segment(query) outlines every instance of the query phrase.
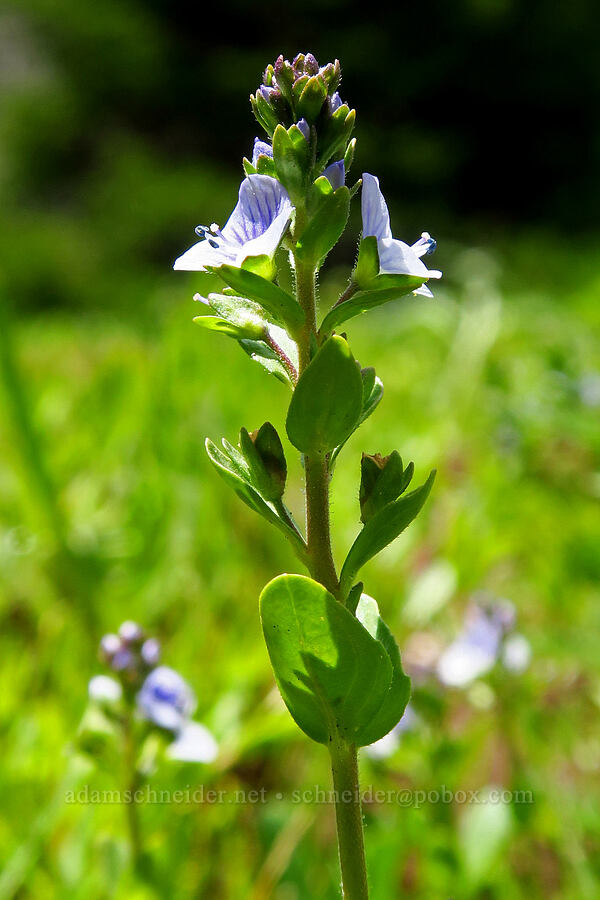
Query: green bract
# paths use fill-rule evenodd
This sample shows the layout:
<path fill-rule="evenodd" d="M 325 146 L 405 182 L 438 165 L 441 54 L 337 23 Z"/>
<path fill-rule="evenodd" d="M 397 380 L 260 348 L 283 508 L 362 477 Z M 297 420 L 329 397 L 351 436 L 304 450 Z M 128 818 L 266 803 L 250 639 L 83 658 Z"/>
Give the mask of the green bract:
<path fill-rule="evenodd" d="M 402 533 L 417 515 L 428 497 L 436 472 L 432 472 L 426 482 L 417 489 L 380 509 L 368 520 L 354 542 L 345 560 L 340 577 L 340 589 L 343 596 L 347 595 L 355 580 L 357 574 L 364 565 Z"/>
<path fill-rule="evenodd" d="M 293 330 L 304 323 L 304 315 L 299 305 L 293 297 L 277 285 L 255 273 L 248 270 L 230 265 L 223 265 L 214 269 L 215 274 L 219 275 L 224 281 L 243 296 L 251 299 L 258 303 L 278 322 Z"/>
<path fill-rule="evenodd" d="M 339 239 L 345 228 L 348 219 L 350 200 L 350 193 L 347 187 L 343 186 L 334 191 L 327 177 L 321 176 L 314 182 L 308 195 L 308 205 L 309 223 L 300 235 L 296 248 L 298 258 L 319 268 L 324 259 Z"/>
<path fill-rule="evenodd" d="M 322 454 L 329 452 L 346 440 L 356 426 L 362 411 L 363 391 L 361 374 L 347 343 L 342 337 L 335 336 L 328 339 L 319 350 L 299 379 L 290 404 L 286 423 L 287 433 L 293 445 L 302 452 Z"/>

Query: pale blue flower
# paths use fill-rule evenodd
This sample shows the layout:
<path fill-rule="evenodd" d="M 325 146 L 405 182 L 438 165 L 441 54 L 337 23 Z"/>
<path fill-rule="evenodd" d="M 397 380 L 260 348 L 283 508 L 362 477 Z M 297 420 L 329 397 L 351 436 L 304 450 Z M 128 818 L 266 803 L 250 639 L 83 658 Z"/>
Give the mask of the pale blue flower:
<path fill-rule="evenodd" d="M 212 733 L 204 726 L 195 722 L 188 722 L 182 726 L 175 739 L 167 749 L 168 757 L 177 761 L 188 762 L 212 763 L 216 758 L 218 753 L 218 745 Z"/>
<path fill-rule="evenodd" d="M 425 231 L 419 240 L 411 246 L 393 237 L 390 225 L 390 218 L 388 208 L 380 188 L 378 178 L 365 172 L 362 177 L 362 210 L 363 238 L 374 236 L 377 240 L 380 269 L 380 274 L 403 274 L 426 278 L 440 278 L 442 273 L 437 270 L 428 270 L 421 260 L 421 257 L 430 253 L 436 248 L 436 242 Z M 425 284 L 413 292 L 430 297 L 434 295 Z"/>
<path fill-rule="evenodd" d="M 485 607 L 476 603 L 469 608 L 463 629 L 456 640 L 445 649 L 439 658 L 437 665 L 437 676 L 444 685 L 455 687 L 465 687 L 478 678 L 488 673 L 495 665 L 500 655 L 502 642 L 506 634 L 514 625 L 515 618 L 513 605 L 505 601 Z"/>
<path fill-rule="evenodd" d="M 160 727 L 177 732 L 179 732 L 195 710 L 196 704 L 195 695 L 185 680 L 174 670 L 166 666 L 160 666 L 152 670 L 145 680 L 137 697 L 138 706 L 143 716 Z"/>
<path fill-rule="evenodd" d="M 175 261 L 174 270 L 206 271 L 208 267 L 217 267 L 224 264 L 239 266 L 247 257 L 264 255 L 273 256 L 288 226 L 293 207 L 287 192 L 278 180 L 266 175 L 257 174 L 246 177 L 240 187 L 238 203 L 222 231 L 217 225 L 199 226 L 196 231 L 203 238 Z"/>
<path fill-rule="evenodd" d="M 111 705 L 119 702 L 122 697 L 122 687 L 120 683 L 110 676 L 102 675 L 96 675 L 89 680 L 88 687 L 88 695 L 91 700 L 97 703 Z"/>

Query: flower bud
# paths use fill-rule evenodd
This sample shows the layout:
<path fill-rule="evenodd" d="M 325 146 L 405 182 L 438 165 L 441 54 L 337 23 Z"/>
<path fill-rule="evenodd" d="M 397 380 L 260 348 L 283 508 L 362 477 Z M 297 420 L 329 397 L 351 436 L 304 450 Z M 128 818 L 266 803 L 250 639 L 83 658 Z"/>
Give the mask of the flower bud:
<path fill-rule="evenodd" d="M 130 645 L 141 644 L 144 638 L 144 632 L 140 625 L 132 621 L 126 621 L 119 627 L 119 636 L 125 644 Z"/>
<path fill-rule="evenodd" d="M 141 657 L 146 666 L 153 667 L 157 665 L 160 660 L 161 652 L 160 642 L 154 638 L 148 638 L 143 644 L 141 648 Z"/>
<path fill-rule="evenodd" d="M 379 454 L 371 455 L 363 454 L 361 462 L 361 480 L 359 496 L 361 511 L 361 520 L 364 524 L 381 509 L 397 499 L 409 484 L 412 476 L 412 464 L 404 470 L 401 458 L 397 451 L 393 451 L 389 456 L 383 457 Z"/>
<path fill-rule="evenodd" d="M 267 422 L 259 429 L 249 434 L 247 430 L 243 428 L 240 433 L 240 448 L 249 467 L 253 481 L 257 489 L 264 499 L 271 501 L 279 500 L 284 492 L 287 475 L 287 466 L 281 441 L 277 432 L 273 425 Z"/>
<path fill-rule="evenodd" d="M 106 663 L 110 663 L 115 655 L 122 648 L 122 642 L 118 635 L 110 633 L 103 636 L 100 642 L 99 653 L 101 660 Z"/>

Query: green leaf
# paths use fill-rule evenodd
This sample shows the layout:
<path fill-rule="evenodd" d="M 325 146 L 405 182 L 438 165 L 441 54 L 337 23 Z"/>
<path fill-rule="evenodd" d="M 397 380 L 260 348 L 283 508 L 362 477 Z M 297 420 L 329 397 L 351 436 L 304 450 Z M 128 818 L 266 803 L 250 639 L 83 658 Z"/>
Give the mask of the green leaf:
<path fill-rule="evenodd" d="M 346 596 L 355 580 L 356 575 L 364 565 L 402 533 L 418 514 L 428 496 L 435 477 L 434 470 L 425 483 L 417 489 L 382 508 L 366 523 L 354 542 L 344 563 L 340 578 L 340 587 L 342 596 Z"/>
<path fill-rule="evenodd" d="M 286 424 L 288 436 L 295 447 L 305 453 L 326 453 L 344 441 L 355 427 L 362 410 L 362 381 L 359 369 L 346 341 L 341 336 L 333 336 L 323 344 L 298 381 L 289 408 Z"/>
<path fill-rule="evenodd" d="M 251 359 L 259 364 L 270 374 L 289 387 L 294 387 L 288 372 L 275 353 L 266 343 L 259 341 L 241 339 L 239 343 L 241 347 L 248 355 Z"/>
<path fill-rule="evenodd" d="M 218 473 L 244 503 L 281 531 L 292 542 L 300 559 L 305 559 L 305 542 L 284 507 L 280 510 L 262 497 L 253 482 L 253 477 L 250 467 L 240 451 L 223 439 L 223 450 L 219 449 L 210 439 L 206 439 L 205 446 L 210 460 Z M 286 515 L 281 515 L 282 510 Z"/>
<path fill-rule="evenodd" d="M 359 291 L 346 300 L 333 307 L 326 315 L 320 327 L 320 333 L 324 335 L 328 334 L 344 322 L 364 312 L 397 299 L 413 292 L 423 284 L 425 280 L 419 277 L 406 275 L 398 275 L 396 276 L 378 276 L 374 283 L 378 289 L 372 290 Z M 394 285 L 381 289 L 379 279 L 388 277 L 395 280 Z"/>
<path fill-rule="evenodd" d="M 229 265 L 223 265 L 212 270 L 228 284 L 242 295 L 258 303 L 279 322 L 293 331 L 302 325 L 305 321 L 302 309 L 293 297 L 285 291 L 270 281 L 250 271 Z"/>
<path fill-rule="evenodd" d="M 382 644 L 368 633 L 359 621 L 320 584 L 306 577 L 295 575 L 281 575 L 269 583 L 262 592 L 260 606 L 262 626 L 276 680 L 285 703 L 297 724 L 313 740 L 325 744 L 338 735 L 354 744 L 378 711 L 388 694 L 393 675 L 390 659 Z"/>
<path fill-rule="evenodd" d="M 299 258 L 308 263 L 312 262 L 315 266 L 320 266 L 327 255 L 339 239 L 345 228 L 349 214 L 350 194 L 348 188 L 343 186 L 334 191 L 327 177 L 322 176 L 312 185 L 311 196 L 313 209 L 309 212 L 310 218 L 307 226 L 300 237 L 296 249 Z"/>
<path fill-rule="evenodd" d="M 384 389 L 382 381 L 376 376 L 375 369 L 371 367 L 366 367 L 361 370 L 361 374 L 363 386 L 362 409 L 358 420 L 353 430 L 354 431 L 370 416 L 382 399 Z M 332 454 L 330 465 L 331 470 L 344 445 L 348 439 L 337 446 Z"/>
<path fill-rule="evenodd" d="M 219 332 L 231 337 L 238 339 L 250 339 L 255 340 L 260 339 L 265 329 L 254 324 L 250 323 L 246 327 L 237 325 L 219 317 L 211 316 L 200 316 L 192 318 L 194 323 L 206 329 Z"/>
<path fill-rule="evenodd" d="M 278 179 L 285 187 L 293 200 L 304 195 L 310 164 L 310 150 L 309 145 L 297 126 L 293 126 L 287 131 L 280 123 L 275 130 L 273 137 L 273 160 Z"/>
<path fill-rule="evenodd" d="M 223 319 L 236 329 L 235 335 L 238 339 L 243 338 L 254 340 L 262 340 L 268 333 L 268 324 L 264 310 L 257 304 L 245 298 L 229 294 L 209 293 L 208 300 L 211 308 Z M 202 319 L 206 317 L 197 317 L 194 321 L 203 326 Z"/>
<path fill-rule="evenodd" d="M 410 679 L 403 671 L 398 647 L 389 628 L 380 616 L 376 601 L 366 594 L 362 594 L 356 610 L 356 616 L 370 634 L 383 645 L 392 666 L 392 678 L 388 692 L 379 709 L 370 722 L 357 734 L 357 743 L 364 746 L 379 740 L 391 731 L 403 716 L 410 697 Z"/>
<path fill-rule="evenodd" d="M 327 87 L 323 79 L 320 75 L 316 75 L 309 78 L 302 91 L 298 100 L 297 107 L 297 113 L 300 118 L 304 117 L 310 124 L 314 123 L 320 113 L 327 96 Z"/>
<path fill-rule="evenodd" d="M 264 499 L 270 501 L 277 501 L 282 497 L 285 488 L 287 473 L 287 466 L 281 441 L 273 425 L 267 422 L 257 431 L 250 435 L 246 429 L 242 428 L 240 434 L 240 448 L 249 466 L 253 482 L 259 492 Z"/>

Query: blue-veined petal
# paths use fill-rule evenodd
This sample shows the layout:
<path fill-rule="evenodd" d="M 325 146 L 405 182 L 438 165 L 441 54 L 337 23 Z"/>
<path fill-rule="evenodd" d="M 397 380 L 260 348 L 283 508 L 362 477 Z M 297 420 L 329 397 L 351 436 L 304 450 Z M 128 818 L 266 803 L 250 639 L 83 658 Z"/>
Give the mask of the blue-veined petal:
<path fill-rule="evenodd" d="M 363 230 L 363 237 L 373 236 L 379 239 L 391 239 L 392 235 L 388 208 L 380 188 L 378 179 L 374 176 L 363 172 L 362 181 L 361 206 Z"/>

